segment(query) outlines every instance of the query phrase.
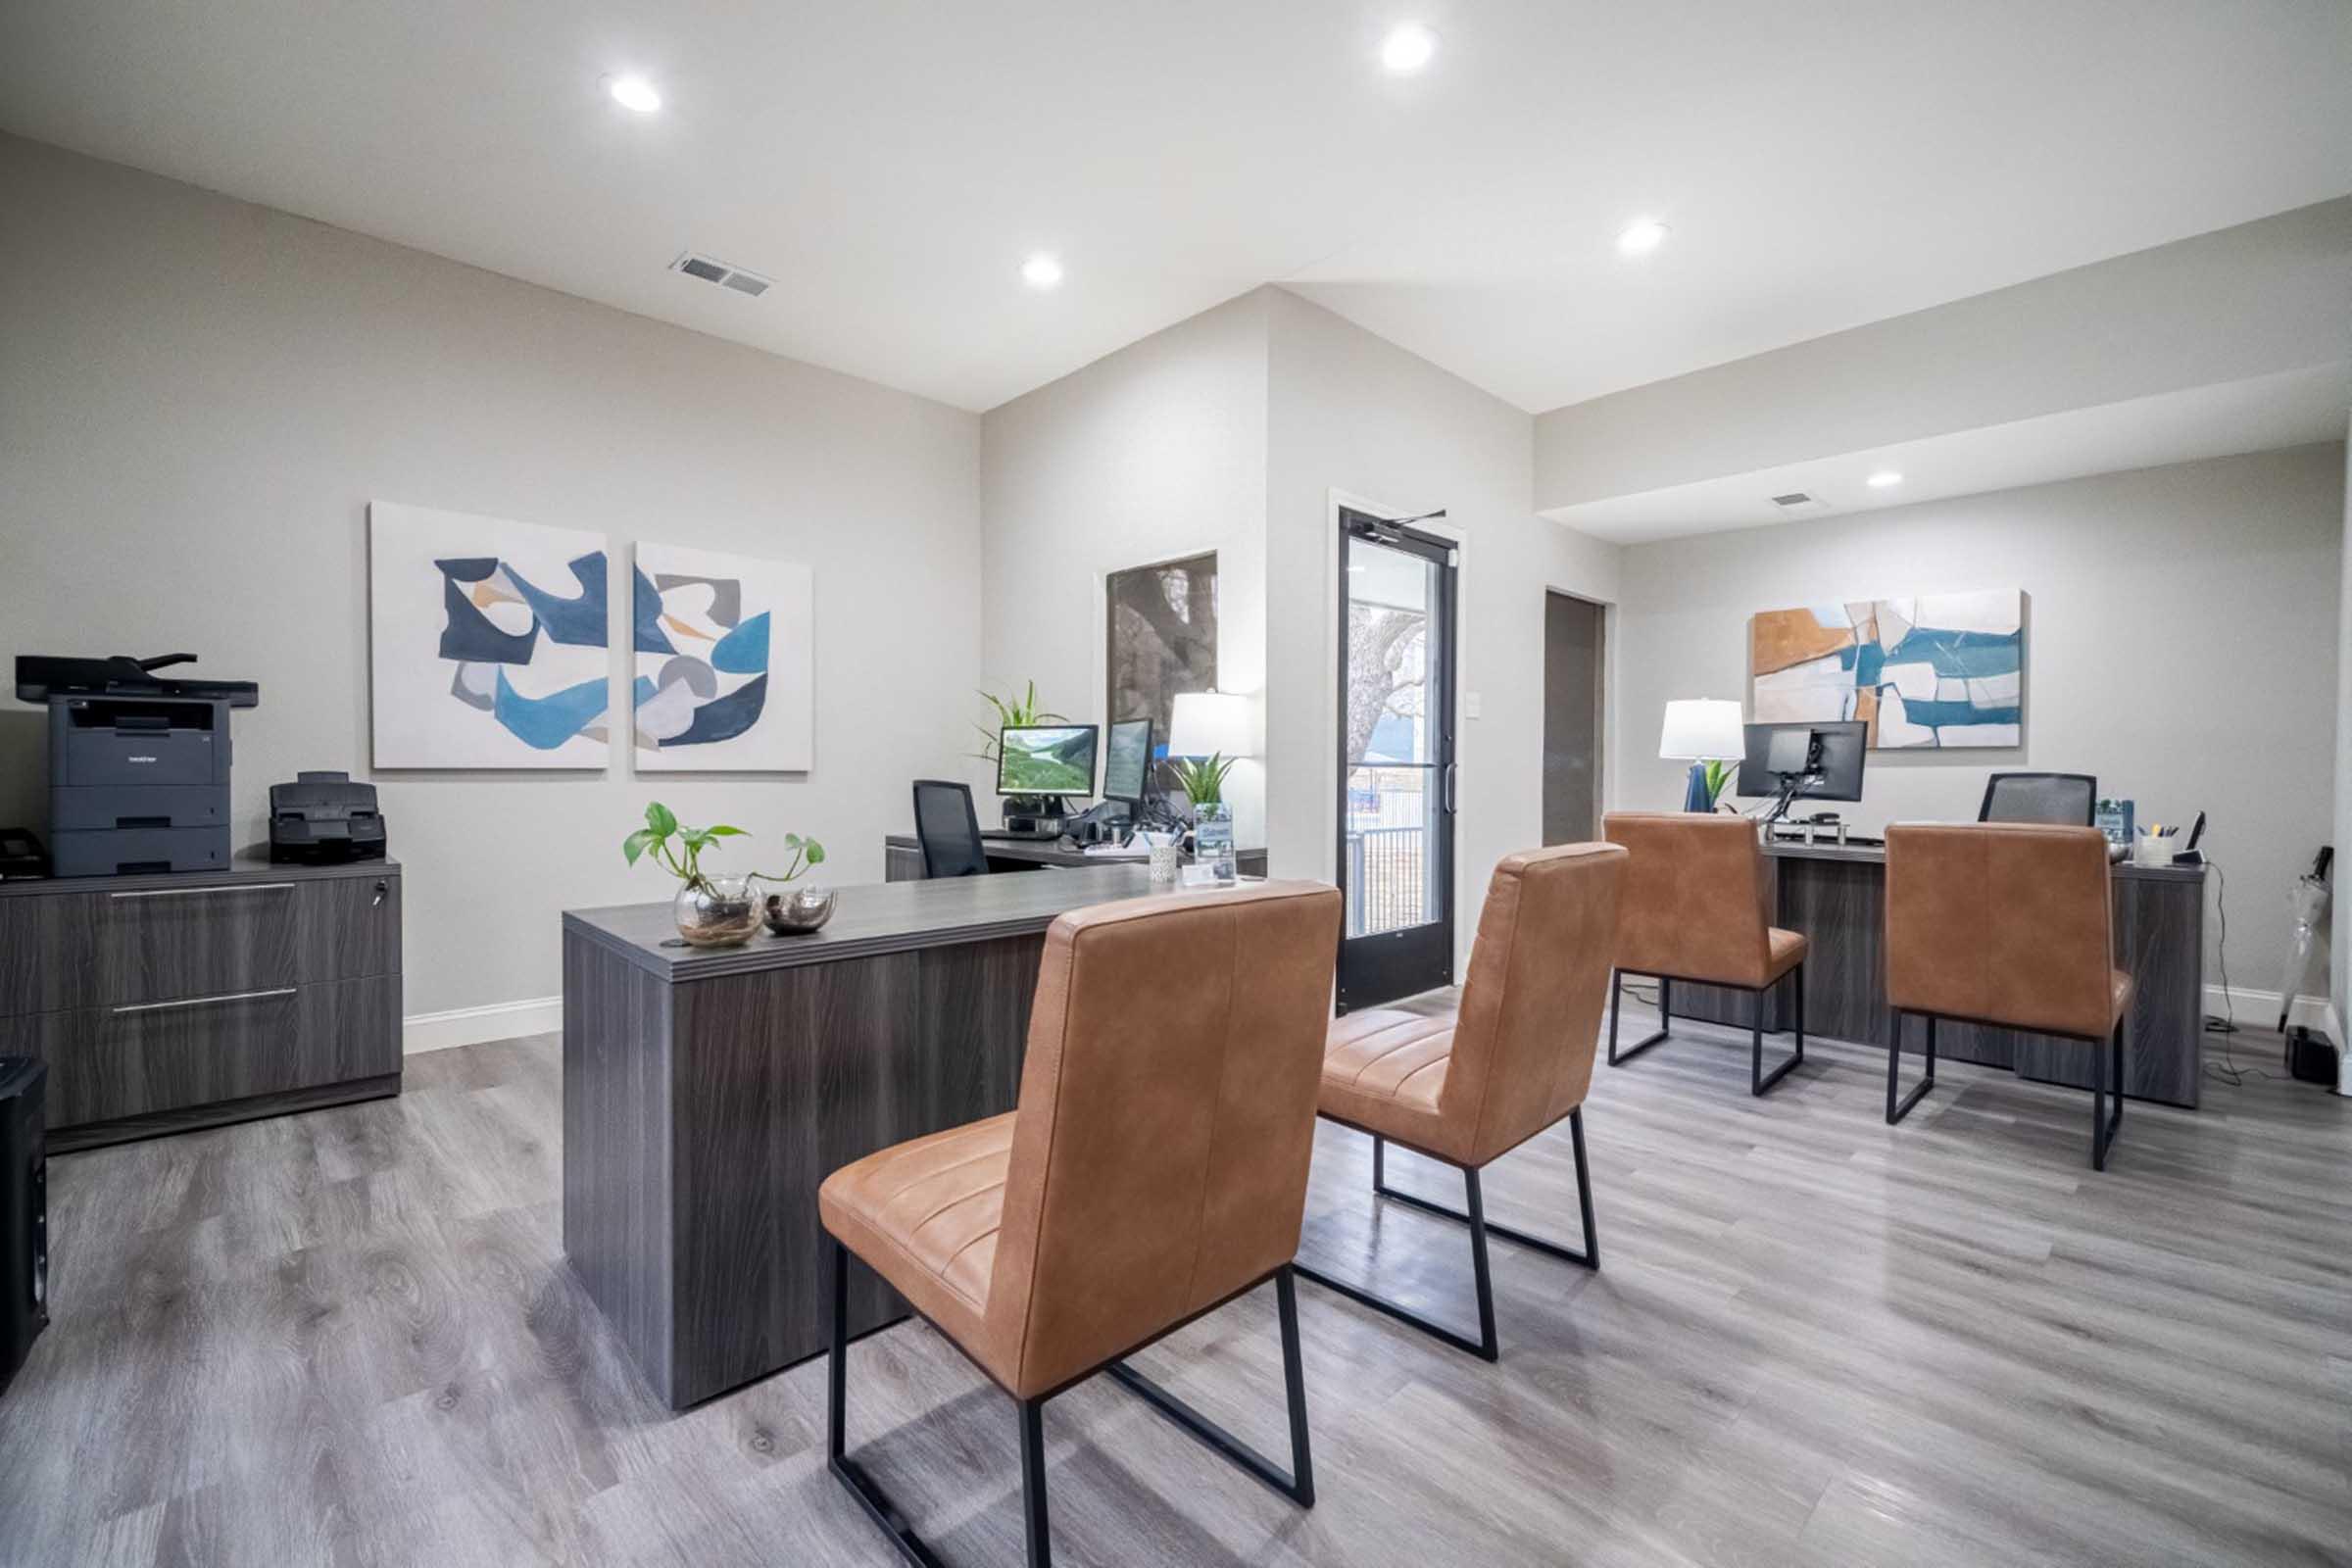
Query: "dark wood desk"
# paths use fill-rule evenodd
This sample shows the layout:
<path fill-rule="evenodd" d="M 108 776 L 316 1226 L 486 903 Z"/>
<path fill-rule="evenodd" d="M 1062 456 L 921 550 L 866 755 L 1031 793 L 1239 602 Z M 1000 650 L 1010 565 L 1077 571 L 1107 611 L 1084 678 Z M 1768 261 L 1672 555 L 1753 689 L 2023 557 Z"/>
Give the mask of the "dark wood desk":
<path fill-rule="evenodd" d="M 2202 984 L 2204 867 L 2112 867 L 2117 965 L 2134 976 L 2135 993 L 2125 1058 L 2125 1084 L 2128 1095 L 2194 1108 L 2199 1101 L 2205 1009 Z M 1812 943 L 1806 967 L 1808 1031 L 1825 1037 L 1886 1045 L 1893 1034 L 1885 979 L 1885 852 L 1881 848 L 1776 845 L 1766 851 L 1775 881 L 1775 925 L 1807 935 Z M 2010 1067 L 2022 1076 L 2089 1089 L 2094 1058 L 2082 1043 L 1983 1026 L 1942 1021 L 1937 1028 L 1938 1057 Z M 1672 989 L 1673 1014 L 1748 1027 L 1753 1004 L 1748 993 L 1677 982 Z M 1768 1030 L 1788 1028 L 1790 1003 L 1785 985 L 1766 999 Z M 1915 1021 L 1906 1042 L 1907 1054 L 1924 1048 L 1924 1027 Z"/>
<path fill-rule="evenodd" d="M 993 876 L 841 888 L 835 917 L 821 932 L 710 951 L 662 947 L 675 934 L 666 903 L 564 912 L 564 1235 L 571 1264 L 662 1399 L 680 1409 L 825 1349 L 830 1320 L 816 1189 L 829 1171 L 887 1145 L 1015 1107 L 1032 993 L 1047 927 L 1063 910 L 1151 893 L 1146 866 L 1094 864 L 1048 876 Z M 906 1314 L 905 1302 L 863 1270 L 852 1274 L 851 1332 L 863 1332 Z"/>
<path fill-rule="evenodd" d="M 1087 856 L 1083 850 L 1064 848 L 1056 841 L 1004 839 L 984 836 L 984 850 L 993 870 L 1009 871 L 1055 867 L 1101 866 L 1104 864 L 1145 863 L 1140 856 L 1132 861 Z M 886 835 L 885 846 L 886 879 L 893 882 L 925 879 L 919 841 L 911 834 Z M 1236 851 L 1239 875 L 1266 876 L 1267 851 L 1245 849 Z"/>

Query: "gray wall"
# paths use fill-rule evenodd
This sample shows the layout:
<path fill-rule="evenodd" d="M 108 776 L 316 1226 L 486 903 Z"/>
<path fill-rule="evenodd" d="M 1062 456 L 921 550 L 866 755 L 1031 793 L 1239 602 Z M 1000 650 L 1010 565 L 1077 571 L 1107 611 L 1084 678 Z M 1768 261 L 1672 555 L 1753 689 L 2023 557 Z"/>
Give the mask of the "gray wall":
<path fill-rule="evenodd" d="M 2202 808 L 2211 814 L 2206 844 L 2227 876 L 2230 982 L 2237 988 L 2276 991 L 2286 948 L 2285 890 L 2334 829 L 2338 626 L 2345 472 L 2344 448 L 2329 444 L 2094 477 L 1767 529 L 1633 546 L 1626 551 L 1618 637 L 1617 806 L 1634 809 L 1679 807 L 1684 764 L 1656 759 L 1658 722 L 1669 698 L 1745 696 L 1747 616 L 1760 610 L 1939 590 L 2020 587 L 2029 595 L 2025 745 L 2020 750 L 1871 754 L 1863 803 L 1838 809 L 1868 829 L 1898 818 L 1973 819 L 1988 769 L 2030 767 L 2097 773 L 2102 793 L 2134 798 L 2142 820 L 2186 821 Z M 2207 983 L 2218 983 L 2218 923 L 2209 915 Z"/>
<path fill-rule="evenodd" d="M 722 859 L 746 867 L 787 829 L 819 835 L 834 849 L 833 881 L 879 880 L 881 834 L 906 824 L 906 780 L 956 766 L 980 649 L 978 417 L 944 406 L 141 173 L 0 136 L 0 662 L 22 653 L 198 652 L 202 670 L 262 683 L 262 706 L 235 720 L 237 839 L 261 838 L 266 786 L 307 766 L 368 771 L 365 506 L 372 497 L 599 531 L 616 552 L 643 538 L 809 563 L 818 588 L 816 766 L 806 776 L 632 777 L 623 726 L 605 773 L 379 775 L 395 852 L 408 867 L 407 1009 L 412 1015 L 558 994 L 559 908 L 662 897 L 655 872 L 625 870 L 616 846 L 651 798 L 666 799 L 689 820 L 728 819 L 758 835 Z M 37 713 L 0 703 L 0 822 L 45 824 Z M 614 601 L 613 660 L 625 660 L 624 599 Z"/>

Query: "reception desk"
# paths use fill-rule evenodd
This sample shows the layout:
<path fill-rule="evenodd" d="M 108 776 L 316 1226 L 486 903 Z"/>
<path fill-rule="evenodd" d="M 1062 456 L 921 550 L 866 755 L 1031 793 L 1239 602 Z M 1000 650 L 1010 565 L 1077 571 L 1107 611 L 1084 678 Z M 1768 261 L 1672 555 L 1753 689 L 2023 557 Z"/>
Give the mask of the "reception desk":
<path fill-rule="evenodd" d="M 2194 1108 L 2202 1077 L 2204 867 L 2119 865 L 2112 870 L 2116 965 L 2132 974 L 2136 985 L 2124 1062 L 2127 1095 Z M 1808 1034 L 1885 1046 L 1893 1029 L 1885 981 L 1885 851 L 1879 848 L 1781 845 L 1766 850 L 1773 880 L 1773 923 L 1810 938 L 1806 974 Z M 2009 1067 L 2021 1076 L 2089 1089 L 2095 1063 L 2082 1043 L 1945 1020 L 1937 1028 L 1938 1057 Z M 1673 1014 L 1748 1027 L 1754 1002 L 1746 992 L 1677 982 L 1671 996 Z M 1767 1030 L 1787 1029 L 1790 1004 L 1785 985 L 1766 998 Z M 1905 1054 L 1924 1050 L 1924 1026 L 1914 1021 Z"/>
<path fill-rule="evenodd" d="M 656 1391 L 674 1409 L 690 1405 L 825 1349 L 829 1303 L 815 1191 L 831 1170 L 890 1144 L 1015 1107 L 1033 987 L 1048 926 L 1064 910 L 1151 892 L 1147 867 L 1094 864 L 1044 876 L 994 876 L 842 888 L 833 920 L 820 932 L 714 950 L 677 949 L 666 903 L 564 912 L 564 1238 L 571 1264 Z M 861 1270 L 852 1282 L 851 1332 L 864 1332 L 907 1314 L 906 1302 Z"/>

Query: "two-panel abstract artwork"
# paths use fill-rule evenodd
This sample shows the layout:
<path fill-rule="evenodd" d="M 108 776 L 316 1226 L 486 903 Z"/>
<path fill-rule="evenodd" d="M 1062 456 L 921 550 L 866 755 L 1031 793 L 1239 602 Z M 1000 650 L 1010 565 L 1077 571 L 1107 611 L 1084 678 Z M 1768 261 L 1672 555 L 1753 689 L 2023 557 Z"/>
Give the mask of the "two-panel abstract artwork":
<path fill-rule="evenodd" d="M 369 507 L 373 762 L 378 768 L 601 768 L 610 760 L 615 694 L 609 634 L 612 573 L 603 535 L 380 502 Z M 640 543 L 626 580 L 632 662 L 621 691 L 636 770 L 802 771 L 812 766 L 813 575 L 803 565 Z"/>

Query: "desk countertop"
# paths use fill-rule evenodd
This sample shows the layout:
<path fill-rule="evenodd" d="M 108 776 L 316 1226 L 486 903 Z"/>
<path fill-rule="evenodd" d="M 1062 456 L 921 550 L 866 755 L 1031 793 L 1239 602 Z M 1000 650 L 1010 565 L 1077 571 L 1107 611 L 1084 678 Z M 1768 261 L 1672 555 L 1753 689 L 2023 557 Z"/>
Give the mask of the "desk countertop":
<path fill-rule="evenodd" d="M 1150 871 L 1142 864 L 1122 862 L 1070 868 L 1051 875 L 1012 874 L 840 887 L 835 914 L 822 930 L 805 935 L 776 938 L 762 931 L 741 946 L 715 949 L 665 948 L 661 944 L 676 935 L 669 903 L 646 904 L 564 911 L 564 928 L 612 952 L 638 967 L 674 982 L 798 965 L 840 961 L 924 948 L 1042 932 L 1068 909 L 1152 894 Z"/>
<path fill-rule="evenodd" d="M 1766 846 L 1766 853 L 1777 858 L 1844 861 L 1856 863 L 1885 864 L 1886 852 L 1883 846 L 1842 846 L 1832 844 L 1774 843 Z M 2141 866 L 2127 860 L 2110 866 L 2115 877 L 2143 880 L 2195 882 L 2204 877 L 2204 866 Z"/>

